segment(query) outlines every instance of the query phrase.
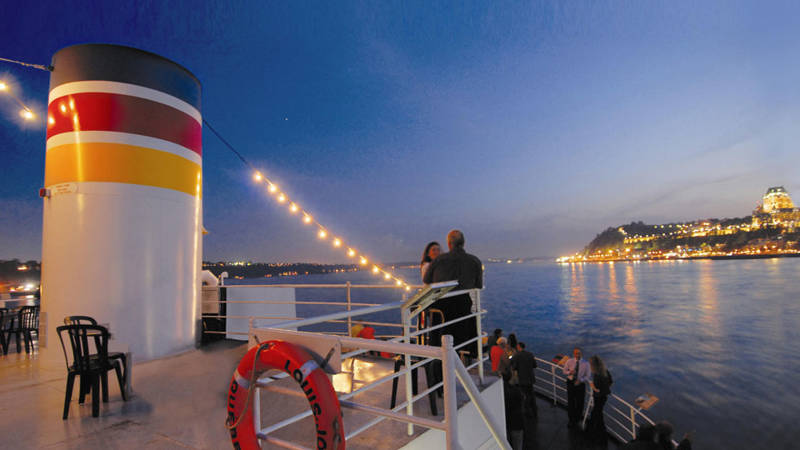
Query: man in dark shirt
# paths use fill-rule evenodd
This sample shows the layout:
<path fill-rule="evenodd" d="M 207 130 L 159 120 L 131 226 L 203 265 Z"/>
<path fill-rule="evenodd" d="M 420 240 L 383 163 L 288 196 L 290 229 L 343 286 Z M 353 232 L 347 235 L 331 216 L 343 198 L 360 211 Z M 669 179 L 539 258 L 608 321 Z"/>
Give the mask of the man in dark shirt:
<path fill-rule="evenodd" d="M 533 387 L 535 383 L 535 374 L 534 370 L 537 366 L 534 355 L 530 352 L 526 350 L 524 342 L 519 342 L 517 348 L 517 353 L 513 355 L 511 362 L 511 366 L 517 373 L 519 386 L 525 399 L 526 413 L 535 416 L 537 413 Z"/>
<path fill-rule="evenodd" d="M 444 281 L 458 280 L 459 285 L 454 289 L 459 290 L 478 288 L 483 288 L 482 277 L 482 264 L 476 256 L 466 253 L 464 249 L 465 239 L 463 233 L 458 230 L 453 230 L 448 233 L 447 240 L 449 251 L 438 256 L 432 263 L 426 273 L 423 281 L 427 284 Z"/>
<path fill-rule="evenodd" d="M 483 287 L 482 264 L 476 256 L 466 253 L 464 249 L 465 240 L 462 232 L 458 230 L 453 230 L 448 233 L 447 240 L 449 251 L 438 256 L 431 264 L 427 271 L 423 280 L 427 284 L 444 281 L 457 280 L 459 285 L 454 290 L 479 289 Z M 471 314 L 472 300 L 468 293 L 457 296 L 441 299 L 432 304 L 431 307 L 442 311 L 447 322 L 466 315 Z M 475 317 L 455 323 L 443 328 L 442 334 L 452 334 L 455 346 L 477 336 Z M 477 342 L 466 347 L 473 355 L 477 353 Z"/>

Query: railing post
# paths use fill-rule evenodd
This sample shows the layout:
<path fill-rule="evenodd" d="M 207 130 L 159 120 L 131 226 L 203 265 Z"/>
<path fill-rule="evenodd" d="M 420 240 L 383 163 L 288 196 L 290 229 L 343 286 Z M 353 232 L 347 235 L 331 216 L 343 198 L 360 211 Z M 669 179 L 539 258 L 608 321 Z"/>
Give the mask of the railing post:
<path fill-rule="evenodd" d="M 631 433 L 632 439 L 636 439 L 636 428 L 635 415 L 635 411 L 632 405 L 629 405 L 630 412 L 631 428 Z"/>
<path fill-rule="evenodd" d="M 555 366 L 551 365 L 551 382 L 552 386 L 553 396 L 554 405 L 557 405 L 557 388 L 556 383 Z"/>
<path fill-rule="evenodd" d="M 479 361 L 478 367 L 479 379 L 482 386 L 484 383 L 484 374 L 482 329 L 482 318 L 481 311 L 482 311 L 480 290 L 478 289 L 473 290 L 476 296 L 475 302 L 477 306 L 476 326 L 478 339 L 477 346 L 478 361 Z"/>
<path fill-rule="evenodd" d="M 446 446 L 447 450 L 456 450 L 460 449 L 457 431 L 457 417 L 458 413 L 457 408 L 456 384 L 455 361 L 453 347 L 453 337 L 445 334 L 442 338 L 442 366 L 443 368 L 444 412 L 446 428 Z"/>
<path fill-rule="evenodd" d="M 351 282 L 347 280 L 346 285 L 346 295 L 347 311 L 351 311 Z M 350 315 L 348 315 L 347 320 L 347 328 L 346 335 L 351 337 L 352 323 L 352 319 Z"/>
<path fill-rule="evenodd" d="M 409 370 L 411 366 L 411 355 L 405 352 L 404 357 L 405 368 L 407 371 L 405 375 L 406 395 L 406 399 L 407 403 L 406 408 L 406 412 L 409 416 L 413 416 L 413 394 L 412 375 L 413 371 Z M 401 314 L 403 325 L 404 340 L 406 344 L 410 344 L 410 312 L 409 308 L 403 308 Z M 409 436 L 413 435 L 413 423 L 408 423 L 407 433 Z"/>
<path fill-rule="evenodd" d="M 456 375 L 465 389 L 469 397 L 475 406 L 478 412 L 484 421 L 496 442 L 498 447 L 503 450 L 511 450 L 505 436 L 486 406 L 478 390 L 466 369 L 457 359 L 457 355 L 453 352 L 453 358 Z"/>

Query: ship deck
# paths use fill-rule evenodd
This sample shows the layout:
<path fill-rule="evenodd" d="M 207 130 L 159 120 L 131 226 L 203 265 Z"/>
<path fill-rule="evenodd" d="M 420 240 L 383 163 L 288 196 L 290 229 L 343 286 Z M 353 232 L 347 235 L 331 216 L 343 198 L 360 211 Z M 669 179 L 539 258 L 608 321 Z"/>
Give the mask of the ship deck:
<path fill-rule="evenodd" d="M 133 368 L 133 394 L 128 402 L 123 402 L 114 376 L 109 377 L 109 403 L 101 404 L 100 417 L 91 417 L 91 398 L 79 406 L 75 387 L 68 420 L 61 420 L 65 391 L 66 371 L 60 348 L 41 349 L 35 354 L 16 353 L 14 348 L 5 356 L 0 356 L 0 412 L 4 418 L 0 424 L 0 446 L 7 448 L 186 448 L 209 449 L 230 448 L 230 440 L 225 427 L 225 405 L 228 383 L 235 367 L 246 350 L 246 344 L 235 341 L 220 341 L 201 348 L 171 357 L 135 364 Z M 546 450 L 606 448 L 588 443 L 580 432 L 571 431 L 566 426 L 566 411 L 545 398 L 537 398 L 538 419 L 526 419 L 525 448 Z M 413 437 L 406 436 L 406 424 L 386 420 L 348 442 L 348 449 L 400 448 L 425 430 L 417 426 Z M 262 423 L 274 423 L 308 407 L 304 399 L 281 395 L 280 408 L 268 408 L 278 393 L 262 392 Z M 276 433 L 276 437 L 290 439 L 302 444 L 313 424 L 309 418 Z M 355 377 L 380 376 L 391 370 L 389 362 L 361 360 Z M 390 397 L 391 382 L 360 402 L 385 405 Z M 345 410 L 345 425 L 348 429 L 369 419 Z M 416 414 L 430 417 L 427 398 L 415 403 Z M 404 398 L 403 382 L 399 386 L 398 398 Z M 466 402 L 466 394 L 459 392 L 460 403 Z M 420 374 L 420 385 L 424 386 L 424 375 Z M 607 448 L 617 448 L 611 440 Z M 439 399 L 440 420 L 443 408 Z"/>

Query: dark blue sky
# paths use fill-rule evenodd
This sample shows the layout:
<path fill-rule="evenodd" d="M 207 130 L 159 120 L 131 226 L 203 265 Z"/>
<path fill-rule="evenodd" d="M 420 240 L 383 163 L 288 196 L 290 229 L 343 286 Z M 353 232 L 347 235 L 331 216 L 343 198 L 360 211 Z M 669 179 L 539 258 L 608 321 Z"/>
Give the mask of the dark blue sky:
<path fill-rule="evenodd" d="M 635 220 L 658 222 L 747 215 L 769 185 L 783 185 L 800 199 L 800 126 L 800 4 L 796 2 L 549 2 L 460 5 L 424 2 L 260 2 L 256 5 L 235 5 L 231 2 L 176 2 L 144 1 L 87 3 L 53 2 L 5 2 L 0 8 L 0 56 L 46 64 L 57 49 L 77 43 L 102 42 L 130 45 L 167 56 L 191 70 L 203 83 L 203 116 L 325 225 L 376 258 L 388 261 L 417 259 L 427 240 L 443 240 L 450 227 L 463 228 L 469 249 L 482 257 L 553 255 L 578 250 L 603 228 Z M 204 149 L 205 259 L 334 261 L 343 260 L 253 185 L 244 166 L 205 130 Z M 40 258 L 42 204 L 36 193 L 43 180 L 45 142 L 43 125 L 23 124 L 11 99 L 0 96 L 0 258 Z M 0 63 L 0 74 L 39 112 L 46 105 L 48 73 Z"/>

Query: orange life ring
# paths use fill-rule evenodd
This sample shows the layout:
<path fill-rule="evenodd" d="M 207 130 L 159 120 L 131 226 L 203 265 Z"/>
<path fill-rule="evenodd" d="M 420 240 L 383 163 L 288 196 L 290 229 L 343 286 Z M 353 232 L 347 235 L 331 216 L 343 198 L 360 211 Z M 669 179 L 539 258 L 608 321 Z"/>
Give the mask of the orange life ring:
<path fill-rule="evenodd" d="M 265 371 L 271 369 L 281 370 L 289 374 L 300 386 L 309 402 L 316 423 L 316 449 L 345 449 L 344 431 L 339 401 L 327 375 L 307 351 L 300 347 L 284 341 L 268 341 L 256 347 L 251 348 L 241 360 L 233 375 L 230 385 L 228 399 L 228 424 L 234 449 L 260 449 L 253 418 L 252 401 L 248 400 L 251 380 L 256 380 Z"/>

